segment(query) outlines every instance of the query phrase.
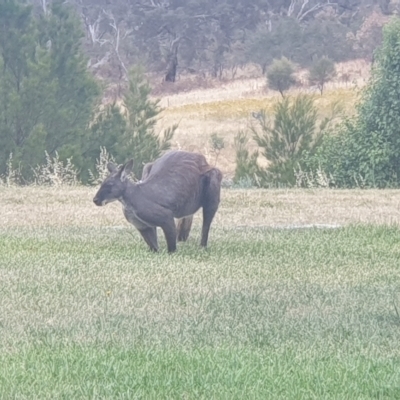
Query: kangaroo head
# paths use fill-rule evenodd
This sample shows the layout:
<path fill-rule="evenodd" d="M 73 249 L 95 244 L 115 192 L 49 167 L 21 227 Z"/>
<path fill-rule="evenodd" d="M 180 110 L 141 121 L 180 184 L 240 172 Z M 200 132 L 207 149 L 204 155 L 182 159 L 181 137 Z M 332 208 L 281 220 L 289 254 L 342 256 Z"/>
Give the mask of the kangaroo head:
<path fill-rule="evenodd" d="M 126 187 L 127 181 L 129 175 L 132 170 L 133 164 L 133 160 L 131 160 L 122 166 L 118 167 L 112 163 L 107 163 L 107 168 L 110 173 L 108 177 L 104 180 L 94 198 L 93 201 L 97 206 L 103 206 L 118 199 L 122 197 L 123 194 Z"/>

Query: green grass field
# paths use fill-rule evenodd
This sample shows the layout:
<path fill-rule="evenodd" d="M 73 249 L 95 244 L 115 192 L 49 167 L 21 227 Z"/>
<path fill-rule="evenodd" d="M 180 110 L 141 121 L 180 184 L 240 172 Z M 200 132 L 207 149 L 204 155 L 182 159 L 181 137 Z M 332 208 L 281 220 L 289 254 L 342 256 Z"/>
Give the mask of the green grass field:
<path fill-rule="evenodd" d="M 212 228 L 208 252 L 199 248 L 200 218 L 196 218 L 191 237 L 172 255 L 166 254 L 164 237 L 159 233 L 162 251 L 158 254 L 150 253 L 136 231 L 125 222 L 119 207 L 113 204 L 100 209 L 90 203 L 95 189 L 1 189 L 2 221 L 0 232 L 0 399 L 116 399 L 120 398 L 163 399 L 317 399 L 400 398 L 400 277 L 399 191 L 342 191 L 224 190 L 220 211 Z M 335 229 L 283 229 L 288 224 L 329 223 L 342 225 Z"/>

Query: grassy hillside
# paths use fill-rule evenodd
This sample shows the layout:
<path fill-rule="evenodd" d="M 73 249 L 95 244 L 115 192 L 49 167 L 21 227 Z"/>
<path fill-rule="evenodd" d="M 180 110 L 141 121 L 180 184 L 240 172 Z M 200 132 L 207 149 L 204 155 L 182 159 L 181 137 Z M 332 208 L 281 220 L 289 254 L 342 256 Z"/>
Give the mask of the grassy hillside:
<path fill-rule="evenodd" d="M 212 133 L 217 133 L 224 138 L 226 147 L 222 152 L 218 160 L 218 164 L 225 174 L 231 175 L 235 167 L 235 157 L 233 143 L 234 136 L 239 129 L 245 129 L 252 123 L 257 122 L 250 113 L 265 109 L 267 113 L 272 110 L 274 103 L 280 98 L 278 93 L 265 88 L 266 81 L 264 77 L 238 79 L 233 81 L 213 83 L 214 87 L 204 89 L 198 88 L 171 94 L 167 92 L 161 95 L 161 104 L 165 109 L 159 124 L 160 128 L 179 122 L 179 128 L 174 139 L 174 147 L 204 153 L 213 162 L 213 156 L 210 152 L 209 138 Z M 299 71 L 297 77 L 299 82 L 303 82 L 303 86 L 289 91 L 289 95 L 301 92 L 309 93 L 314 95 L 321 118 L 330 114 L 333 104 L 338 103 L 342 106 L 343 111 L 347 116 L 353 113 L 359 90 L 367 81 L 369 74 L 369 65 L 361 60 L 336 65 L 337 75 L 334 81 L 327 84 L 326 90 L 322 97 L 316 89 L 308 86 L 306 80 L 306 71 Z M 344 76 L 348 77 L 348 82 L 343 81 Z"/>

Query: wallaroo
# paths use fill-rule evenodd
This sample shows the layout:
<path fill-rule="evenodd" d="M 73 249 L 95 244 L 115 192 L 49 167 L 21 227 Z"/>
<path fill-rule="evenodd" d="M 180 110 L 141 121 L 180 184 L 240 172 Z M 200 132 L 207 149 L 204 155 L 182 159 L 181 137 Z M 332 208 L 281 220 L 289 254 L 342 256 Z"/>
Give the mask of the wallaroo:
<path fill-rule="evenodd" d="M 119 168 L 111 162 L 107 166 L 110 174 L 103 182 L 93 200 L 96 205 L 101 206 L 116 200 L 121 201 L 125 218 L 138 229 L 143 238 L 152 251 L 158 251 L 158 244 L 156 227 L 160 227 L 163 231 L 167 242 L 168 252 L 175 252 L 177 240 L 186 242 L 192 226 L 193 214 L 202 208 L 203 212 L 203 221 L 200 246 L 207 247 L 210 226 L 219 206 L 222 175 L 221 171 L 217 168 L 210 166 L 203 155 L 184 151 L 174 150 L 165 154 L 154 162 L 145 164 L 141 181 L 134 183 L 128 177 L 132 170 L 133 159 Z M 174 218 L 179 219 L 177 228 Z"/>

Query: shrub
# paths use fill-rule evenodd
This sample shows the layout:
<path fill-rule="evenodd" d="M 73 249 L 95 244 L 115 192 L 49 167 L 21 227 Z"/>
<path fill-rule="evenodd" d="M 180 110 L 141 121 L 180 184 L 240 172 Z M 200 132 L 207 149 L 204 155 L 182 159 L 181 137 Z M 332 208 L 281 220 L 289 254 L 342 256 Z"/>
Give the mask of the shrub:
<path fill-rule="evenodd" d="M 113 156 L 108 153 L 106 147 L 100 147 L 100 155 L 98 159 L 96 159 L 95 172 L 94 174 L 90 169 L 89 172 L 89 183 L 93 185 L 100 185 L 109 174 L 107 166 L 109 162 L 115 163 Z"/>
<path fill-rule="evenodd" d="M 279 60 L 274 60 L 267 70 L 267 80 L 268 84 L 271 89 L 279 91 L 283 98 L 284 96 L 284 92 L 294 85 L 296 81 L 293 75 L 294 73 L 294 65 L 286 58 L 284 57 Z"/>
<path fill-rule="evenodd" d="M 18 185 L 22 183 L 22 177 L 20 168 L 14 168 L 13 163 L 13 155 L 11 152 L 6 163 L 6 170 L 4 174 L 0 175 L 0 186 L 5 186 L 10 187 Z"/>
<path fill-rule="evenodd" d="M 387 180 L 386 175 L 386 171 L 383 167 L 389 163 L 388 151 L 388 147 L 376 133 L 367 136 L 360 129 L 357 119 L 347 119 L 339 126 L 339 132 L 335 135 L 326 135 L 323 140 L 321 145 L 313 156 L 306 155 L 303 160 L 306 170 L 314 172 L 321 168 L 327 175 L 331 176 L 337 187 L 347 188 L 358 187 L 379 187 L 390 186 L 391 179 Z"/>
<path fill-rule="evenodd" d="M 248 135 L 245 131 L 241 130 L 240 129 L 234 138 L 234 144 L 236 152 L 236 166 L 235 170 L 234 183 L 237 184 L 245 182 L 247 186 L 251 186 L 255 185 L 258 180 L 257 176 L 261 173 L 257 164 L 258 152 L 251 154 L 248 149 L 248 144 L 249 140 Z"/>
<path fill-rule="evenodd" d="M 310 69 L 309 74 L 309 81 L 311 85 L 316 85 L 320 91 L 321 95 L 323 94 L 323 90 L 326 83 L 330 81 L 336 74 L 335 65 L 333 61 L 326 57 L 322 57 L 314 63 Z"/>
<path fill-rule="evenodd" d="M 221 152 L 225 147 L 225 143 L 223 138 L 221 137 L 216 133 L 212 133 L 210 138 L 211 150 L 213 152 L 215 156 L 215 160 L 214 164 L 217 165 L 218 159 Z"/>
<path fill-rule="evenodd" d="M 235 182 L 249 177 L 258 186 L 269 187 L 290 186 L 299 185 L 300 178 L 309 172 L 311 168 L 311 162 L 317 162 L 316 154 L 324 138 L 325 134 L 330 128 L 340 109 L 335 103 L 331 115 L 318 123 L 318 116 L 313 97 L 302 94 L 292 98 L 284 98 L 277 102 L 274 108 L 274 115 L 269 121 L 264 110 L 260 111 L 257 125 L 250 128 L 254 140 L 261 151 L 261 155 L 267 160 L 267 167 L 263 168 L 258 165 L 259 150 L 250 154 L 248 147 L 248 137 L 246 132 L 241 131 L 235 136 L 236 160 Z"/>
<path fill-rule="evenodd" d="M 400 186 L 400 137 L 399 133 L 400 119 L 400 67 L 400 19 L 396 17 L 383 29 L 383 44 L 377 52 L 369 83 L 362 93 L 361 102 L 357 105 L 358 114 L 351 120 L 345 120 L 341 126 L 338 135 L 334 137 L 327 137 L 318 151 L 306 161 L 310 169 L 315 169 L 319 164 L 325 172 L 332 175 L 338 187 L 348 187 L 359 186 L 384 188 L 385 187 Z"/>
<path fill-rule="evenodd" d="M 60 159 L 58 154 L 56 151 L 54 157 L 51 156 L 45 151 L 46 161 L 44 164 L 40 165 L 33 169 L 34 177 L 34 184 L 42 186 L 61 186 L 66 185 L 70 186 L 75 185 L 79 183 L 77 176 L 77 172 L 75 167 L 72 162 L 71 157 L 64 162 Z"/>
<path fill-rule="evenodd" d="M 274 111 L 273 121 L 268 121 L 264 112 L 259 122 L 259 126 L 251 128 L 254 140 L 262 150 L 262 154 L 267 160 L 269 164 L 264 173 L 260 177 L 265 183 L 284 184 L 294 185 L 296 180 L 294 172 L 296 167 L 302 163 L 302 158 L 305 153 L 310 154 L 314 154 L 321 142 L 323 134 L 331 120 L 330 118 L 324 119 L 319 126 L 317 124 L 318 114 L 312 97 L 301 94 L 292 99 L 285 98 L 275 104 Z"/>

